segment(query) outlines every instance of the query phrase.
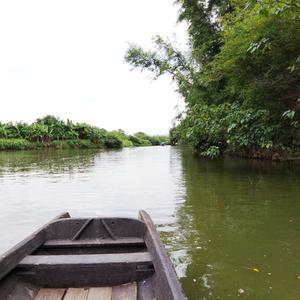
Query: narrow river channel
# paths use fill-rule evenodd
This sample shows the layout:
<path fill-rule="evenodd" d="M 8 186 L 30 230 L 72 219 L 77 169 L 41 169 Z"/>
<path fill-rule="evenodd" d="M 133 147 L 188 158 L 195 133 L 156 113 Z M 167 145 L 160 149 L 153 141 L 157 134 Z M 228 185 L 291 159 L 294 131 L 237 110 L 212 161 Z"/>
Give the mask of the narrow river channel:
<path fill-rule="evenodd" d="M 1 253 L 29 234 L 35 229 L 62 211 L 68 211 L 74 216 L 125 216 L 136 217 L 139 209 L 144 209 L 150 213 L 158 227 L 162 238 L 172 258 L 188 299 L 196 300 L 214 299 L 300 300 L 300 164 L 276 163 L 233 159 L 207 160 L 201 159 L 188 149 L 164 146 L 160 147 L 128 148 L 118 151 L 101 151 L 89 150 L 6 152 L 0 152 L 0 249 Z"/>

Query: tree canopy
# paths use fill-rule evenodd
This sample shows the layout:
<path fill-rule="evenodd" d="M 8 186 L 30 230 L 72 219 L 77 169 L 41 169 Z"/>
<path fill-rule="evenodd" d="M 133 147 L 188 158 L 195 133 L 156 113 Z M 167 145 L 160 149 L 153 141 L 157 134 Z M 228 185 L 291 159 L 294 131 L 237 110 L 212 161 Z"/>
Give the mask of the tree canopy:
<path fill-rule="evenodd" d="M 212 147 L 218 147 L 214 153 L 233 152 L 242 152 L 248 156 L 258 152 L 298 152 L 300 147 L 299 123 L 300 119 L 300 5 L 298 0 L 248 0 L 212 0 L 208 1 L 190 0 L 176 0 L 175 4 L 179 6 L 178 22 L 188 22 L 188 51 L 179 50 L 167 39 L 157 35 L 154 39 L 155 50 L 150 51 L 133 44 L 128 49 L 125 56 L 126 61 L 134 67 L 151 71 L 155 78 L 168 74 L 177 85 L 177 90 L 185 100 L 187 109 L 177 117 L 176 125 L 171 131 L 171 140 L 191 143 L 204 154 Z"/>

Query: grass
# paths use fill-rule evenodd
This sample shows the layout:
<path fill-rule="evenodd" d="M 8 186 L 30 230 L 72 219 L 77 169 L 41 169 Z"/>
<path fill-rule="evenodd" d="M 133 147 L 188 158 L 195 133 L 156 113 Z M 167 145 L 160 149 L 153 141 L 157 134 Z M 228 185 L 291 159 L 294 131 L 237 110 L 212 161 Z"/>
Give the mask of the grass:
<path fill-rule="evenodd" d="M 24 139 L 0 139 L 0 150 L 21 150 L 34 149 L 35 147 L 34 143 L 32 143 Z"/>
<path fill-rule="evenodd" d="M 84 140 L 80 139 L 76 140 L 66 140 L 62 141 L 60 140 L 56 140 L 49 142 L 31 142 L 25 139 L 0 139 L 0 150 L 25 150 L 45 148 L 66 149 L 75 149 L 80 148 L 84 149 L 97 148 L 104 148 L 104 146 L 100 144 L 93 143 L 89 140 Z"/>

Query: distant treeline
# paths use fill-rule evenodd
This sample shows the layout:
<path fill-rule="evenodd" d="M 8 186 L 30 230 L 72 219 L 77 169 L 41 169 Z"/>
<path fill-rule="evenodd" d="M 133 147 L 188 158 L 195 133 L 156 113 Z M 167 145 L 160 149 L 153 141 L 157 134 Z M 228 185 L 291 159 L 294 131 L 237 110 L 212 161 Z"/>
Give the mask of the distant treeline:
<path fill-rule="evenodd" d="M 69 120 L 65 121 L 53 116 L 49 115 L 38 119 L 34 123 L 28 124 L 23 122 L 13 123 L 0 123 L 0 150 L 17 150 L 34 149 L 47 147 L 58 148 L 106 148 L 110 149 L 115 148 L 158 145 L 169 143 L 167 136 L 150 136 L 142 132 L 135 133 L 134 135 L 126 135 L 123 130 L 108 131 L 85 123 L 74 123 Z"/>

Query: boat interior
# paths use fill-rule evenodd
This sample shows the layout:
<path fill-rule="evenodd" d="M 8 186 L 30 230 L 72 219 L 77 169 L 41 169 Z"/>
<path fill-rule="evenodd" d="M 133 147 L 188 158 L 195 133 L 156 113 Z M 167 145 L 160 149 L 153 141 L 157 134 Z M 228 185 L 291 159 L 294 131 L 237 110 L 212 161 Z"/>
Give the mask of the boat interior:
<path fill-rule="evenodd" d="M 0 272 L 0 299 L 28 300 L 35 299 L 68 299 L 101 299 L 105 300 L 128 299 L 150 300 L 157 299 L 178 299 L 173 296 L 174 283 L 164 275 L 166 271 L 164 260 L 164 253 L 160 254 L 160 244 L 155 245 L 157 236 L 151 236 L 151 232 L 146 225 L 148 216 L 150 221 L 150 226 L 154 226 L 149 216 L 145 213 L 145 220 L 122 218 L 70 218 L 68 214 L 51 222 L 19 244 L 0 258 L 0 266 L 4 266 Z M 167 270 L 170 265 L 167 261 Z M 140 212 L 140 217 L 144 217 Z"/>

